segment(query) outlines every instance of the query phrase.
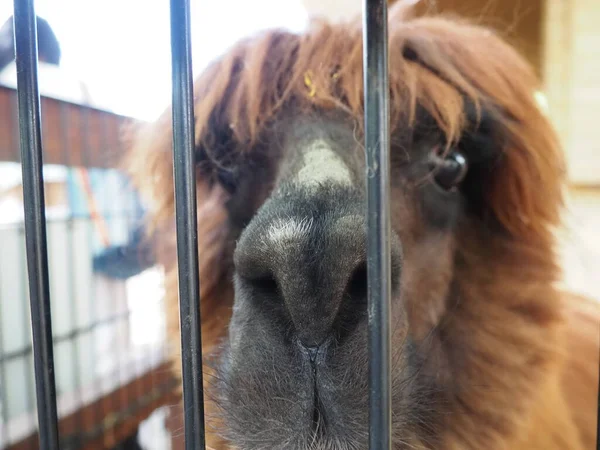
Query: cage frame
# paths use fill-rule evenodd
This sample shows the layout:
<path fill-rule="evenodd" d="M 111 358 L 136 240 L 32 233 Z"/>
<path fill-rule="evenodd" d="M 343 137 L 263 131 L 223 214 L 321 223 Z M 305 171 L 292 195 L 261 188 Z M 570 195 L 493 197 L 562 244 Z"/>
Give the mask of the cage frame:
<path fill-rule="evenodd" d="M 369 350 L 369 449 L 374 450 L 391 450 L 391 286 L 389 185 L 390 177 L 389 108 L 387 0 L 363 0 L 363 47 L 365 151 L 367 190 L 367 259 Z M 205 449 L 204 400 L 202 370 L 202 349 L 198 257 L 196 179 L 194 155 L 194 103 L 191 54 L 190 0 L 170 0 L 172 67 L 172 109 L 175 203 L 182 365 L 182 376 L 185 446 L 189 450 Z M 34 0 L 14 0 L 14 22 L 18 76 L 17 91 L 26 239 L 37 409 L 40 449 L 59 450 L 59 439 L 49 286 L 41 129 L 40 100 L 37 76 L 37 30 Z"/>

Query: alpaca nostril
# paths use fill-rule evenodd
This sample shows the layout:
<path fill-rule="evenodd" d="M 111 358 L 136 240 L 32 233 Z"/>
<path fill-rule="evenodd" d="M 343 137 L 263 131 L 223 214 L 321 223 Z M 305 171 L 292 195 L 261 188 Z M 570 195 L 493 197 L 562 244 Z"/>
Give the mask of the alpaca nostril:
<path fill-rule="evenodd" d="M 368 281 L 367 276 L 367 270 L 366 261 L 357 266 L 357 268 L 353 271 L 346 288 L 346 296 L 354 302 L 361 302 L 366 301 Z"/>
<path fill-rule="evenodd" d="M 250 280 L 247 280 L 252 284 L 254 288 L 265 294 L 276 295 L 280 293 L 279 285 L 275 277 L 271 274 L 267 274 Z"/>
<path fill-rule="evenodd" d="M 307 354 L 314 358 L 315 350 L 329 337 L 335 342 L 342 342 L 356 331 L 358 325 L 366 320 L 368 311 L 367 248 L 366 221 L 362 213 L 344 210 L 340 213 L 323 213 L 311 192 L 298 191 L 299 199 L 307 202 L 302 208 L 295 204 L 293 213 L 285 212 L 289 206 L 289 195 L 271 199 L 253 222 L 242 233 L 234 251 L 233 260 L 235 271 L 237 301 L 269 314 L 276 314 L 277 320 L 265 322 L 264 326 L 282 334 L 287 342 L 291 339 L 299 339 L 306 349 Z M 399 252 L 393 244 L 392 267 L 398 267 Z M 363 205 L 357 199 L 356 210 L 363 210 Z"/>
<path fill-rule="evenodd" d="M 339 341 L 343 341 L 366 316 L 367 312 L 368 296 L 368 291 L 367 266 L 365 260 L 356 266 L 349 274 L 335 320 L 332 325 L 332 329 L 333 333 Z"/>

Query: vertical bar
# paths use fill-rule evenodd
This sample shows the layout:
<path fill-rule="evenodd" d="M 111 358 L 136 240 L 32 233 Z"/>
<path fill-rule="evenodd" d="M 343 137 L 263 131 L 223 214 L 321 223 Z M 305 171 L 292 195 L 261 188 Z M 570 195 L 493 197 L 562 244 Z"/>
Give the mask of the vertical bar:
<path fill-rule="evenodd" d="M 25 372 L 23 374 L 26 380 L 26 404 L 28 415 L 27 422 L 27 426 L 30 426 L 30 420 L 29 415 L 35 413 L 35 375 L 33 357 L 33 346 L 31 333 L 29 331 L 31 327 L 31 309 L 27 305 L 27 295 L 24 295 L 19 299 L 22 315 L 22 334 L 25 342 L 26 342 L 23 355 Z M 26 237 L 25 228 L 23 224 L 18 224 L 18 239 L 19 243 L 23 243 L 23 252 L 19 252 L 18 264 L 20 277 L 19 281 L 23 294 L 27 291 L 28 287 L 27 272 Z M 19 133 L 18 108 L 18 99 L 15 95 L 13 105 L 17 118 L 15 122 L 15 135 Z M 29 442 L 28 449 L 35 450 L 36 442 L 33 438 Z M 33 426 L 32 433 L 39 432 L 39 427 L 35 427 L 36 418 L 32 418 Z M 19 161 L 20 149 L 16 147 L 16 156 Z"/>
<path fill-rule="evenodd" d="M 364 0 L 363 23 L 363 70 L 364 76 L 365 138 L 367 187 L 368 259 L 367 257 L 368 285 L 369 346 L 370 354 L 369 379 L 370 393 L 369 416 L 370 425 L 369 450 L 391 450 L 391 353 L 390 349 L 391 285 L 389 188 L 390 171 L 389 162 L 389 102 L 387 8 L 386 0 Z"/>
<path fill-rule="evenodd" d="M 40 121 L 40 100 L 37 79 L 37 30 L 34 0 L 14 0 L 14 14 L 15 32 L 20 142 L 22 166 L 26 243 L 33 338 L 34 364 L 40 445 L 41 449 L 58 449 L 58 433 L 50 301 L 47 246 L 45 219 L 45 207 L 42 165 L 42 145 Z"/>
<path fill-rule="evenodd" d="M 27 295 L 25 295 L 28 283 L 27 279 L 27 258 L 26 251 L 20 251 L 18 255 L 19 279 L 20 286 L 23 294 L 18 300 L 22 314 L 22 334 L 25 344 L 23 350 L 24 368 L 25 372 L 23 373 L 26 383 L 26 395 L 27 425 L 29 428 L 31 422 L 29 415 L 35 413 L 35 396 L 34 392 L 35 386 L 35 376 L 33 358 L 33 346 L 31 333 L 29 332 L 31 325 L 31 309 L 27 307 Z M 13 128 L 15 137 L 19 134 L 18 105 L 18 99 L 16 95 L 12 100 L 13 122 Z M 26 239 L 24 225 L 17 223 L 18 239 L 19 244 L 23 243 L 26 250 Z M 20 150 L 19 145 L 15 145 L 15 156 L 18 161 L 20 157 Z M 31 439 L 28 448 L 35 450 L 36 443 L 34 439 Z M 32 433 L 39 432 L 39 429 L 34 426 Z M 34 417 L 32 420 L 35 425 L 36 421 Z"/>
<path fill-rule="evenodd" d="M 196 185 L 194 155 L 194 115 L 190 28 L 190 6 L 188 0 L 170 0 L 171 22 L 173 133 L 175 204 L 179 291 L 180 320 L 182 347 L 182 378 L 183 386 L 185 446 L 187 450 L 205 449 L 201 333 L 196 203 Z"/>

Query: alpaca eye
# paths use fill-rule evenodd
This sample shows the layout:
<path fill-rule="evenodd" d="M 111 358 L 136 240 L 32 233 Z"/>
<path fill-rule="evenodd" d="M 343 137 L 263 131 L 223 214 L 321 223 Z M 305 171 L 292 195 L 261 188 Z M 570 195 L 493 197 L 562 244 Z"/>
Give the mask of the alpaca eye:
<path fill-rule="evenodd" d="M 466 159 L 462 153 L 454 150 L 445 155 L 440 154 L 439 150 L 435 150 L 430 157 L 429 166 L 433 173 L 435 182 L 444 190 L 449 191 L 459 185 L 464 179 L 468 170 L 468 164 Z"/>

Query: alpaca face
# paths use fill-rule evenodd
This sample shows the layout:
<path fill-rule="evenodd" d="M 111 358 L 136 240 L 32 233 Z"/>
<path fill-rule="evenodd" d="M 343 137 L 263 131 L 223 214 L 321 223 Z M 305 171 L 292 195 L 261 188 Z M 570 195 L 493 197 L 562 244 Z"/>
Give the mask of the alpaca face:
<path fill-rule="evenodd" d="M 218 362 L 207 397 L 216 420 L 209 430 L 223 435 L 238 449 L 366 449 L 368 430 L 368 345 L 367 341 L 365 164 L 360 123 L 364 121 L 362 35 L 359 24 L 316 24 L 302 36 L 275 29 L 237 44 L 197 79 L 195 108 L 198 173 L 198 225 L 204 350 L 215 351 Z M 395 449 L 414 448 L 524 448 L 513 443 L 523 437 L 556 358 L 561 303 L 555 285 L 559 275 L 552 231 L 559 222 L 564 170 L 558 139 L 533 98 L 539 83 L 526 61 L 489 29 L 441 18 L 406 19 L 401 10 L 390 15 L 389 50 L 391 156 L 393 437 Z M 172 237 L 173 196 L 170 116 L 168 112 L 136 140 L 132 162 L 139 187 L 150 192 L 156 206 L 152 220 L 157 229 Z M 174 287 L 177 273 L 172 240 L 166 239 L 161 254 Z M 169 288 L 170 313 L 178 319 L 176 288 Z"/>
<path fill-rule="evenodd" d="M 219 371 L 218 395 L 226 420 L 226 428 L 233 443 L 244 449 L 329 449 L 366 448 L 368 435 L 368 377 L 365 168 L 363 149 L 353 130 L 352 123 L 341 119 L 297 117 L 274 125 L 261 153 L 270 155 L 271 167 L 257 174 L 242 165 L 236 169 L 238 186 L 231 185 L 230 217 L 246 217 L 237 226 L 242 230 L 233 253 L 235 297 L 227 344 Z M 435 385 L 422 370 L 427 353 L 421 348 L 426 334 L 434 328 L 452 296 L 455 231 L 468 210 L 469 192 L 466 187 L 475 180 L 484 155 L 491 155 L 481 144 L 475 150 L 467 140 L 446 153 L 441 133 L 425 126 L 421 129 L 403 130 L 393 138 L 391 186 L 392 212 L 392 262 L 393 390 L 394 432 L 399 448 L 429 436 L 421 424 L 433 425 L 437 418 L 431 414 Z M 248 193 L 259 193 L 264 185 L 272 186 L 255 211 L 239 212 L 237 194 L 248 200 Z"/>

